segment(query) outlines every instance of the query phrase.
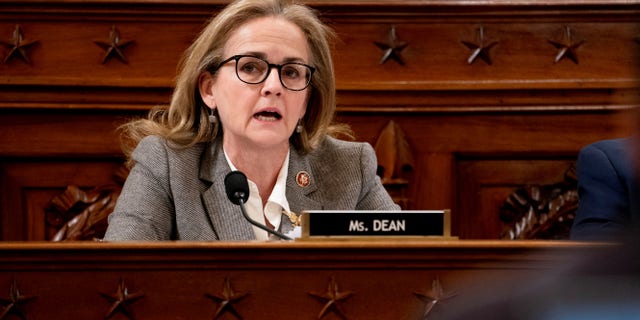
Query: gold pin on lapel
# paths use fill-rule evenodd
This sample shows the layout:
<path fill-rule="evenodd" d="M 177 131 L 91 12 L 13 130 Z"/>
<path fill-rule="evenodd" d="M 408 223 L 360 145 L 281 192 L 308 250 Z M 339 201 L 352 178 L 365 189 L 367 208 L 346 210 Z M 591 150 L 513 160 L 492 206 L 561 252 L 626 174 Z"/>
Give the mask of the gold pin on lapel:
<path fill-rule="evenodd" d="M 296 180 L 297 184 L 301 187 L 307 187 L 310 183 L 310 175 L 305 171 L 299 171 L 296 176 Z"/>

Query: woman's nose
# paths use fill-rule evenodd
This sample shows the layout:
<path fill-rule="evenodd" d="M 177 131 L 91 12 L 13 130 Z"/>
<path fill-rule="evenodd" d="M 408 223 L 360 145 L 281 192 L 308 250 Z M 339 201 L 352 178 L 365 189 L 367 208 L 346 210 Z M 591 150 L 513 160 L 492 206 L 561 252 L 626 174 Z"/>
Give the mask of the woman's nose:
<path fill-rule="evenodd" d="M 276 67 L 272 67 L 271 70 L 263 84 L 262 90 L 264 94 L 272 93 L 278 95 L 284 90 L 284 88 L 280 80 L 279 71 Z"/>

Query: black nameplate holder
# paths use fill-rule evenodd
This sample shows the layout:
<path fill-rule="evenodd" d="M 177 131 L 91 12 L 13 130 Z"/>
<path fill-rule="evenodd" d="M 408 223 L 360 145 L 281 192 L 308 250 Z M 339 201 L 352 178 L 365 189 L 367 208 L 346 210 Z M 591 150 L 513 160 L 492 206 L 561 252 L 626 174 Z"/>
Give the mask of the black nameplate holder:
<path fill-rule="evenodd" d="M 302 239 L 315 238 L 379 238 L 398 237 L 402 238 L 411 237 L 425 237 L 449 240 L 458 238 L 450 235 L 450 210 L 416 210 L 394 211 L 369 211 L 311 210 L 302 212 Z"/>

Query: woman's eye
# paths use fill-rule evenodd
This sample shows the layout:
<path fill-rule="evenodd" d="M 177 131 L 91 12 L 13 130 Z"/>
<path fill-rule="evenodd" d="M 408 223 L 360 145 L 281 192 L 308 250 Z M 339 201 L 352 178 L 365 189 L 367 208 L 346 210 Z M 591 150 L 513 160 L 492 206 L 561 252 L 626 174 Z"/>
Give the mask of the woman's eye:
<path fill-rule="evenodd" d="M 285 76 L 288 78 L 296 78 L 300 76 L 300 71 L 295 68 L 296 67 L 289 66 L 285 66 L 282 71 L 283 76 Z"/>
<path fill-rule="evenodd" d="M 251 73 L 257 70 L 257 67 L 255 63 L 247 63 L 243 65 L 242 65 L 240 69 L 240 70 L 244 72 Z"/>

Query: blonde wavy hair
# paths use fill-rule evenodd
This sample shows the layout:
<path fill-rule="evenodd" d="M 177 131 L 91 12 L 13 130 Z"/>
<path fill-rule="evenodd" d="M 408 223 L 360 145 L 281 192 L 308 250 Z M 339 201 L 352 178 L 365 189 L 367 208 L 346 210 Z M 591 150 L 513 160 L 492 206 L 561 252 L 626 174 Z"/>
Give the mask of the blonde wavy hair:
<path fill-rule="evenodd" d="M 199 76 L 208 70 L 213 70 L 222 61 L 224 45 L 237 28 L 252 19 L 269 16 L 281 17 L 297 25 L 307 37 L 311 55 L 309 63 L 316 68 L 309 89 L 311 90 L 305 115 L 302 120 L 304 129 L 301 133 L 294 133 L 290 139 L 293 147 L 305 153 L 311 152 L 326 135 L 353 137 L 347 125 L 333 123 L 336 105 L 335 88 L 335 79 L 329 41 L 335 37 L 334 32 L 321 22 L 314 10 L 304 5 L 285 0 L 239 0 L 230 4 L 212 18 L 196 39 L 185 52 L 180 62 L 178 76 L 169 107 L 154 107 L 145 119 L 137 119 L 120 126 L 122 148 L 128 159 L 141 139 L 149 135 L 157 135 L 165 138 L 178 147 L 188 147 L 198 143 L 211 141 L 223 133 L 219 125 L 213 125 L 208 121 L 209 109 L 201 99 L 198 87 Z"/>

